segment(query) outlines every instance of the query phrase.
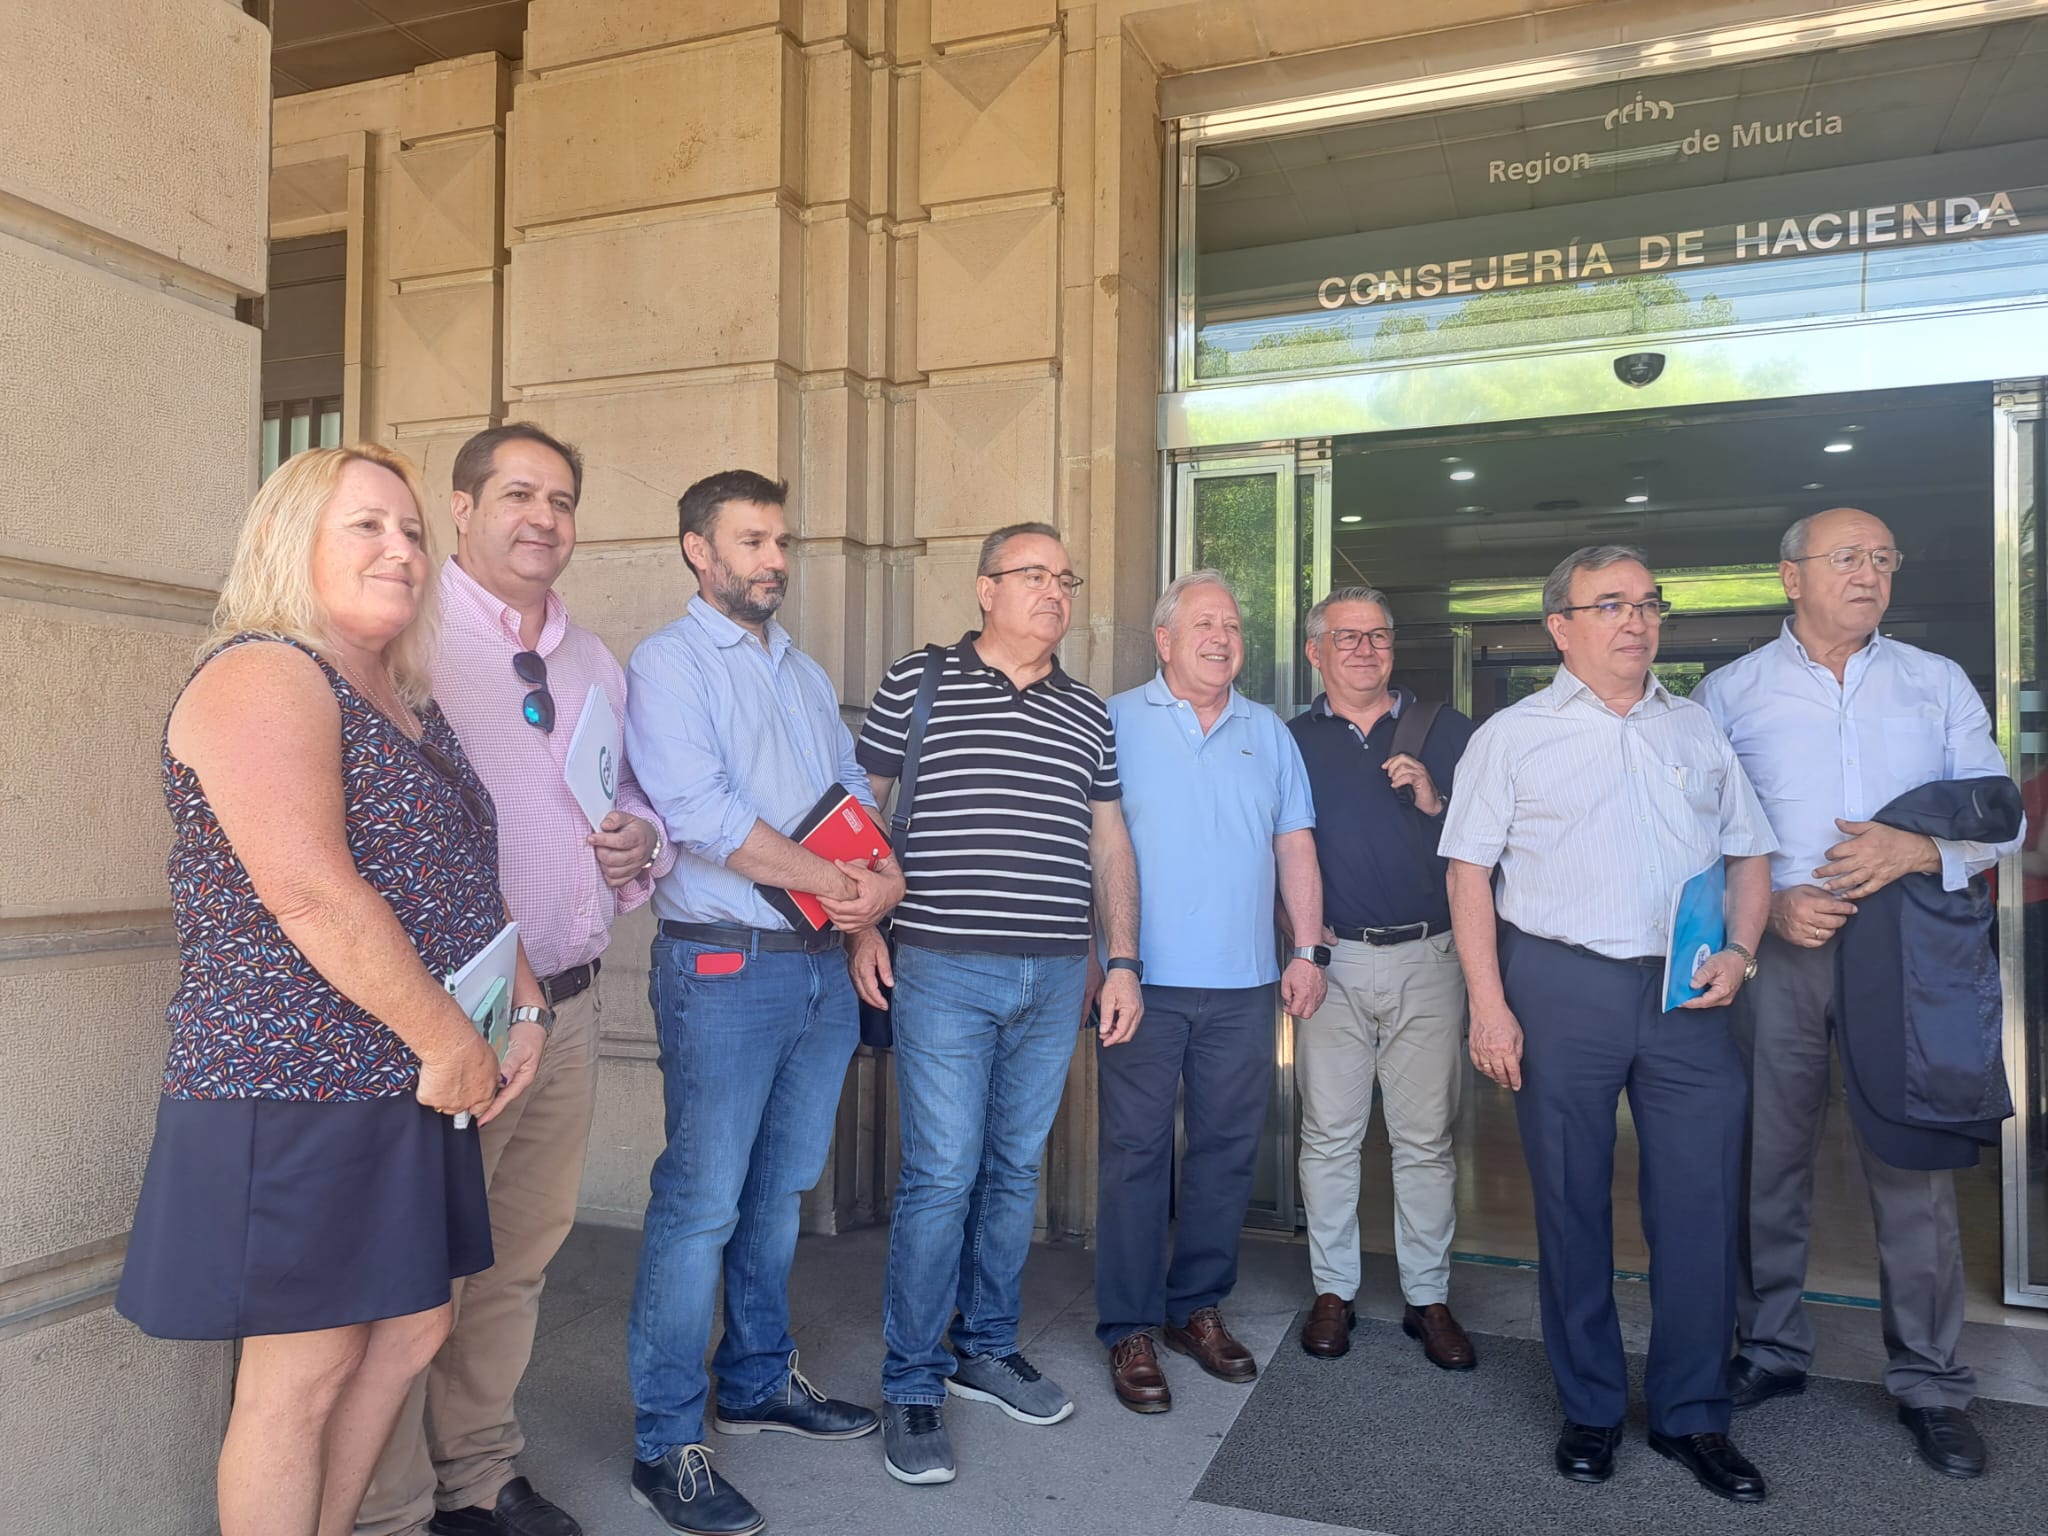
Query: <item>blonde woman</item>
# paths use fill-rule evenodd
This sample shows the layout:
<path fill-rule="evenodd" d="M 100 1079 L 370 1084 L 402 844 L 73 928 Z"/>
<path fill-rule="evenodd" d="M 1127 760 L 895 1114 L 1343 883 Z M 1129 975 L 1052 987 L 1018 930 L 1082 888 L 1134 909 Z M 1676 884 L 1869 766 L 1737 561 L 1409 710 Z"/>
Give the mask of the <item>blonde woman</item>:
<path fill-rule="evenodd" d="M 222 1536 L 336 1536 L 350 1530 L 372 1467 L 410 1381 L 433 1356 L 448 1327 L 451 1280 L 490 1266 L 489 1227 L 477 1135 L 454 1115 L 493 1116 L 531 1080 L 545 1038 L 544 1015 L 518 1025 L 502 1065 L 442 984 L 503 926 L 491 802 L 426 689 L 435 618 L 432 552 L 417 469 L 404 457 L 371 445 L 300 453 L 266 482 L 246 518 L 202 660 L 169 716 L 162 752 L 163 783 L 176 834 L 168 869 L 182 957 L 162 1099 L 117 1307 L 155 1337 L 244 1341 L 217 1485 Z M 514 1003 L 543 1001 L 522 958 Z"/>

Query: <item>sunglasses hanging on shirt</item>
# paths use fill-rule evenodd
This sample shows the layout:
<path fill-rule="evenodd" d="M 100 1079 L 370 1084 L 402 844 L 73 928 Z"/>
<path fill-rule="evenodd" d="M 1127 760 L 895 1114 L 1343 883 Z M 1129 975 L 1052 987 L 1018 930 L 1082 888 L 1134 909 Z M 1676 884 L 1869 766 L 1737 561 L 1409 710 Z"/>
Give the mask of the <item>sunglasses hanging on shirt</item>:
<path fill-rule="evenodd" d="M 527 650 L 516 653 L 512 658 L 514 670 L 520 679 L 530 685 L 532 690 L 525 697 L 522 704 L 522 715 L 527 722 L 544 733 L 552 733 L 556 722 L 555 704 L 547 685 L 547 663 L 537 651 Z"/>

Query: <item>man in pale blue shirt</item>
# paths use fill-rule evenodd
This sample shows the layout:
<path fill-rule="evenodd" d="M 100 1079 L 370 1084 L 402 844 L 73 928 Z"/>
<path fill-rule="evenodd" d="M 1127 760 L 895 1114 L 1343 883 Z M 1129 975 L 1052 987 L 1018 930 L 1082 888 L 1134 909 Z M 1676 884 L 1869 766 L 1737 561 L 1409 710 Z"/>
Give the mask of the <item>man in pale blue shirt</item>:
<path fill-rule="evenodd" d="M 658 881 L 650 982 L 664 1082 L 666 1147 L 654 1166 L 628 1340 L 637 1429 L 631 1495 L 680 1536 L 748 1536 L 765 1523 L 750 1502 L 710 1466 L 702 1432 L 707 1385 L 704 1358 L 722 1275 L 726 1326 L 718 1349 L 715 1427 L 722 1433 L 786 1432 L 813 1439 L 856 1439 L 878 1426 L 875 1411 L 818 1393 L 800 1372 L 789 1330 L 787 1283 L 798 1231 L 800 1196 L 821 1176 L 847 1062 L 858 1039 L 858 1013 L 842 950 L 843 934 L 871 928 L 904 893 L 893 859 L 877 871 L 824 860 L 787 836 L 834 782 L 874 805 L 828 677 L 774 618 L 787 587 L 786 486 L 749 471 L 727 471 L 692 485 L 679 502 L 679 542 L 700 586 L 682 617 L 640 644 L 629 667 L 626 730 L 629 760 L 679 854 L 674 869 Z M 834 926 L 799 934 L 755 884 L 816 893 Z"/>
<path fill-rule="evenodd" d="M 1651 1448 L 1683 1465 L 1711 1492 L 1745 1504 L 1765 1498 L 1764 1480 L 1730 1440 L 1724 1359 L 1735 1310 L 1735 1246 L 1746 1089 L 1726 1007 L 1751 973 L 1767 904 L 1770 830 L 1730 746 L 1705 710 L 1670 693 L 1651 671 L 1667 606 L 1639 551 L 1608 545 L 1575 551 L 1544 584 L 1545 625 L 1564 658 L 1551 685 L 1487 720 L 1462 758 L 1439 849 L 1448 861 L 1452 925 L 1470 996 L 1470 1054 L 1479 1071 L 1514 1091 L 1539 1240 L 1543 1336 L 1566 1421 L 1553 1455 L 1560 1476 L 1595 1483 L 1611 1477 L 1628 1401 L 1628 1370 L 1613 1294 L 1612 1179 L 1618 1098 L 1626 1092 L 1641 1155 L 1642 1224 L 1651 1255 L 1652 1329 L 1645 1380 Z M 1663 985 L 1673 890 L 1718 859 L 1725 863 L 1727 943 L 1690 977 L 1700 994 L 1667 1013 Z"/>
<path fill-rule="evenodd" d="M 1813 1202 L 1813 1166 L 1829 1098 L 1830 1022 L 1838 1009 L 1837 936 L 1864 899 L 1907 873 L 1936 875 L 1954 891 L 2020 845 L 1941 841 L 1870 821 L 1891 799 L 1928 782 L 2006 774 L 1985 710 L 1966 674 L 1953 661 L 1878 634 L 1902 557 L 1886 524 L 1861 509 L 1837 508 L 1800 520 L 1782 539 L 1780 574 L 1794 613 L 1774 642 L 1707 677 L 1693 694 L 1725 729 L 1758 792 L 1779 842 L 1759 976 L 1737 1009 L 1736 1037 L 1751 1068 L 1752 1108 L 1737 1353 L 1728 1370 L 1738 1408 L 1803 1389 L 1815 1337 L 1802 1305 Z M 1964 1413 L 1974 1394 L 1973 1375 L 1956 1353 L 1964 1316 L 1964 1284 L 1953 1173 L 1893 1168 L 1857 1136 L 1875 1218 L 1888 1360 L 1886 1384 L 1926 1460 L 1951 1476 L 1975 1476 L 1984 1469 L 1983 1443 Z"/>
<path fill-rule="evenodd" d="M 1218 1308 L 1235 1286 L 1238 1249 L 1271 1082 L 1276 998 L 1298 1019 L 1313 1015 L 1325 995 L 1322 896 L 1307 775 L 1296 741 L 1273 711 L 1234 690 L 1245 652 L 1238 603 L 1221 573 L 1202 569 L 1173 581 L 1155 607 L 1154 634 L 1162 669 L 1152 681 L 1109 700 L 1140 891 L 1139 966 L 1145 1001 L 1145 1025 L 1126 1042 L 1098 1049 L 1097 1337 L 1110 1352 L 1112 1389 L 1133 1412 L 1165 1412 L 1172 1400 L 1148 1330 L 1161 1326 L 1164 1342 L 1222 1380 L 1247 1384 L 1257 1375 L 1253 1356 L 1228 1331 Z M 1276 887 L 1297 944 L 1283 969 L 1275 925 Z M 1184 1089 L 1186 1138 L 1174 1200 L 1175 1110 Z"/>

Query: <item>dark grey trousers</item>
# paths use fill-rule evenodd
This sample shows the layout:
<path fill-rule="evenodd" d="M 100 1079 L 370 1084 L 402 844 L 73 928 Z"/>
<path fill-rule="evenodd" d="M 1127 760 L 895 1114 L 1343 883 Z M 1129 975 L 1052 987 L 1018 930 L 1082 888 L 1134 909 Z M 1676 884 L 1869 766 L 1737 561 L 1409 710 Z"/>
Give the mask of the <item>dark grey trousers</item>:
<path fill-rule="evenodd" d="M 1734 1005 L 1734 1034 L 1751 1076 L 1751 1117 L 1741 1238 L 1742 1277 L 1736 1306 L 1740 1353 L 1773 1372 L 1805 1371 L 1814 1357 L 1814 1332 L 1802 1302 L 1810 1243 L 1815 1161 L 1828 1105 L 1831 1037 L 1837 1008 L 1834 941 L 1816 950 L 1790 946 L 1767 932 L 1759 950 L 1759 975 L 1742 989 Z M 1879 1160 L 1857 1135 L 1857 1145 L 1870 1193 L 1877 1238 L 1888 1392 L 1909 1407 L 1967 1406 L 1974 1395 L 1974 1374 L 1955 1357 L 1966 1306 L 1953 1173 L 1896 1169 Z"/>

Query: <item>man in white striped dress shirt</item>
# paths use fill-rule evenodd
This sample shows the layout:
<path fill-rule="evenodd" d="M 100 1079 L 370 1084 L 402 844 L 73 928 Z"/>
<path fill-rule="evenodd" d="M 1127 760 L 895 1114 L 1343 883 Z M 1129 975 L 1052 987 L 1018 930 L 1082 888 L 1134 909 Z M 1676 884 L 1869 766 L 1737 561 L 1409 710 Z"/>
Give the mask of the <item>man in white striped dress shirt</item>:
<path fill-rule="evenodd" d="M 1745 1504 L 1765 1497 L 1764 1480 L 1727 1437 L 1732 1406 L 1722 1373 L 1735 1310 L 1736 1233 L 1747 1084 L 1725 1007 L 1750 975 L 1769 900 L 1768 858 L 1777 843 L 1732 748 L 1705 709 L 1671 694 L 1651 671 L 1666 605 L 1639 551 L 1608 545 L 1574 552 L 1544 585 L 1545 623 L 1563 658 L 1552 685 L 1489 719 L 1465 751 L 1443 833 L 1454 931 L 1470 994 L 1470 1052 L 1478 1070 L 1517 1092 L 1517 1115 L 1535 1200 L 1544 1337 L 1566 1422 L 1554 1455 L 1561 1476 L 1596 1483 L 1610 1476 L 1628 1402 L 1628 1375 L 1612 1290 L 1612 1177 L 1618 1096 L 1627 1093 L 1642 1161 L 1642 1222 L 1651 1253 L 1652 1332 L 1646 1378 L 1651 1446 L 1719 1495 Z M 1718 859 L 1726 859 L 1727 947 L 1700 963 L 1690 980 L 1700 994 L 1671 1013 L 1663 1010 L 1663 974 L 1674 888 Z"/>

